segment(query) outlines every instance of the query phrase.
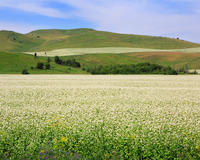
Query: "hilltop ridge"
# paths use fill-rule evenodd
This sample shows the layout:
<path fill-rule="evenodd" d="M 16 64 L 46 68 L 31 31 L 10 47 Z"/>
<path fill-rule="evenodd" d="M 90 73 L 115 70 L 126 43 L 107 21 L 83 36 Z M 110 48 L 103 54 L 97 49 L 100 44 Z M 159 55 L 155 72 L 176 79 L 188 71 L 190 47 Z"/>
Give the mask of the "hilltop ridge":
<path fill-rule="evenodd" d="M 81 28 L 79 29 L 72 29 L 68 30 L 62 29 L 51 29 L 37 30 L 26 34 L 22 34 L 11 31 L 6 31 L 4 30 L 0 31 L 0 51 L 9 52 L 18 52 L 41 51 L 46 51 L 58 49 L 69 48 L 88 48 L 109 47 L 125 47 L 136 48 L 159 49 L 183 49 L 187 48 L 200 47 L 200 44 L 190 42 L 174 38 L 160 37 L 139 35 L 129 34 L 123 34 L 115 33 L 111 32 L 99 31 L 93 29 L 85 28 Z"/>

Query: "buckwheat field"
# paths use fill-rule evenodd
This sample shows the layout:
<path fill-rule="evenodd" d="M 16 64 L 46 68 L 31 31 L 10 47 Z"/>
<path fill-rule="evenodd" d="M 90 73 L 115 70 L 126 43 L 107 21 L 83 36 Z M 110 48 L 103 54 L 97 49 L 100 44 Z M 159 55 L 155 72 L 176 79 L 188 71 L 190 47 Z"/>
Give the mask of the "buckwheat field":
<path fill-rule="evenodd" d="M 173 159 L 200 159 L 200 76 L 162 76 L 158 75 L 154 76 L 102 76 L 80 75 L 30 75 L 26 76 L 18 75 L 0 75 L 0 159 L 10 160 L 49 159 L 47 160 L 78 159 L 129 159 L 140 160 L 147 159 L 162 160 Z"/>

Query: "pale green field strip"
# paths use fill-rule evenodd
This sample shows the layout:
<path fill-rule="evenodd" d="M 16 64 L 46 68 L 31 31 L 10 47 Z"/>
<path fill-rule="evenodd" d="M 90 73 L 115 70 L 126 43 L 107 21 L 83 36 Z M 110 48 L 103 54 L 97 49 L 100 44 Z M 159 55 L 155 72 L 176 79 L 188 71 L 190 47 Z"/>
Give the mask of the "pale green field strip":
<path fill-rule="evenodd" d="M 94 54 L 101 54 L 105 53 L 116 54 L 126 53 L 141 52 L 175 52 L 192 53 L 200 53 L 200 48 L 195 48 L 183 49 L 165 50 L 152 49 L 134 48 L 116 47 L 107 47 L 105 48 L 71 48 L 61 49 L 49 51 L 48 50 L 45 55 L 45 52 L 46 51 L 38 52 L 37 51 L 37 55 L 40 56 L 47 56 L 51 57 L 56 56 L 70 56 L 77 55 Z M 33 54 L 36 52 L 25 52 L 25 53 L 34 55 Z"/>
<path fill-rule="evenodd" d="M 199 74 L 200 74 L 200 70 L 196 70 L 193 69 L 189 70 L 190 73 L 195 71 Z"/>

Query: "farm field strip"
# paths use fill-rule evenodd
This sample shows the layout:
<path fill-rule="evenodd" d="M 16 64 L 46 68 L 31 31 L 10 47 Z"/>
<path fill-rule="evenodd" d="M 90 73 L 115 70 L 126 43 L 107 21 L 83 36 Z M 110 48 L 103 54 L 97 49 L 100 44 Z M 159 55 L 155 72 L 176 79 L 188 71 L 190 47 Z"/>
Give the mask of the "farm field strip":
<path fill-rule="evenodd" d="M 36 53 L 40 56 L 51 56 L 49 57 L 58 56 L 70 56 L 77 55 L 94 54 L 100 54 L 104 53 L 117 54 L 125 53 L 142 52 L 172 52 L 189 53 L 200 53 L 200 48 L 196 48 L 182 49 L 164 50 L 156 49 L 151 49 L 135 48 L 117 47 L 107 47 L 103 48 L 68 48 L 55 50 L 49 51 L 46 52 L 48 54 L 45 54 L 45 52 L 45 51 Z M 36 52 L 25 52 L 25 53 L 34 55 L 33 54 Z"/>
<path fill-rule="evenodd" d="M 185 159 L 200 159 L 200 101 L 199 97 L 200 93 L 200 76 L 185 76 L 137 75 L 132 76 L 114 75 L 103 76 L 81 75 L 30 75 L 26 76 L 20 75 L 0 75 L 0 159 L 64 159 L 69 156 L 72 159 L 140 159 L 171 159 L 176 158 Z"/>

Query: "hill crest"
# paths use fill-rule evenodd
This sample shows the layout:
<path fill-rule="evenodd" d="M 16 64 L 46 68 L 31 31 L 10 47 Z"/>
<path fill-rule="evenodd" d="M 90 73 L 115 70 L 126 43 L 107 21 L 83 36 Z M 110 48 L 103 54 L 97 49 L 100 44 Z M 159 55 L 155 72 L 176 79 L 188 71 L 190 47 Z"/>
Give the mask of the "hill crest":
<path fill-rule="evenodd" d="M 0 41 L 2 42 L 0 45 L 0 51 L 13 52 L 17 52 L 40 51 L 46 51 L 58 49 L 69 48 L 89 48 L 112 47 L 125 47 L 136 48 L 159 49 L 182 49 L 189 48 L 200 47 L 200 44 L 190 42 L 174 38 L 161 37 L 153 36 L 149 36 L 129 34 L 124 34 L 102 31 L 98 31 L 93 29 L 85 28 L 81 28 L 77 29 L 71 29 L 67 30 L 63 29 L 45 29 L 33 31 L 26 34 L 22 34 L 11 31 L 5 31 L 7 30 L 0 31 Z"/>

